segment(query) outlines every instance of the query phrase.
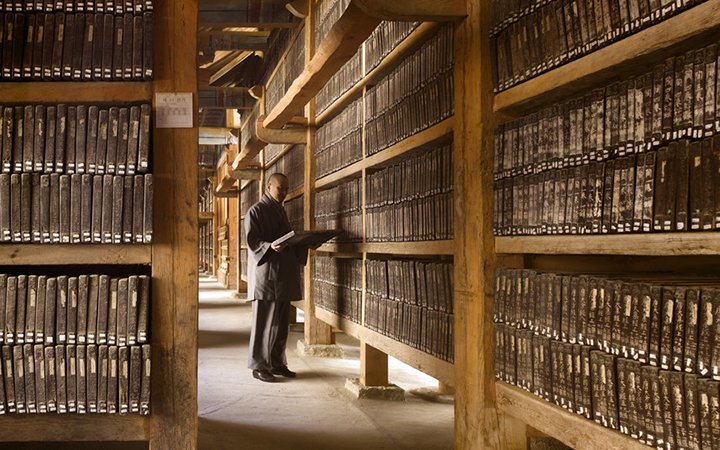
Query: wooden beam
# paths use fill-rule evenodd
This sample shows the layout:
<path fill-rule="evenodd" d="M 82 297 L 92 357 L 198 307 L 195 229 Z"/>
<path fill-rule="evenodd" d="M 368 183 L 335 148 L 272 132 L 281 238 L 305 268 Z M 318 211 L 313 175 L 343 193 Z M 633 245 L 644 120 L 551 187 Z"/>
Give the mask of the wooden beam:
<path fill-rule="evenodd" d="M 268 129 L 263 126 L 264 116 L 259 116 L 255 125 L 255 133 L 258 138 L 266 143 L 277 144 L 305 144 L 307 141 L 307 131 L 305 128 L 295 127 L 279 129 Z"/>
<path fill-rule="evenodd" d="M 152 101 L 152 82 L 93 82 L 90 90 L 87 84 L 75 82 L 1 82 L 0 87 L 0 98 L 7 103 L 26 103 L 47 102 L 50 98 L 54 102 L 128 102 Z"/>
<path fill-rule="evenodd" d="M 243 51 L 228 63 L 223 67 L 210 76 L 209 82 L 210 86 L 219 82 L 225 78 L 240 64 L 253 54 L 250 52 Z"/>
<path fill-rule="evenodd" d="M 198 425 L 197 377 L 198 287 L 198 245 L 199 231 L 197 215 L 198 159 L 198 128 L 154 128 L 153 133 L 153 174 L 155 178 L 153 227 L 156 231 L 152 248 L 152 392 L 152 417 L 150 449 L 193 449 L 197 447 Z M 197 102 L 197 63 L 196 52 L 198 0 L 154 0 L 154 39 L 155 71 L 153 85 L 153 92 L 186 92 L 192 94 L 193 102 Z M 97 94 L 100 90 L 93 87 L 86 89 Z"/>
<path fill-rule="evenodd" d="M 296 17 L 302 19 L 306 18 L 308 14 L 307 0 L 295 0 L 293 1 L 287 2 L 285 6 L 288 11 Z"/>
<path fill-rule="evenodd" d="M 495 271 L 495 257 L 492 224 L 494 203 L 493 192 L 493 114 L 492 107 L 493 59 L 491 55 L 489 34 L 492 2 L 485 0 L 467 0 L 467 18 L 456 26 L 454 42 L 455 53 L 454 84 L 455 125 L 453 150 L 454 204 L 454 335 L 456 386 L 455 405 L 455 450 L 489 450 L 509 447 L 504 440 L 503 425 L 495 404 L 494 341 L 494 326 L 492 317 Z"/>
<path fill-rule="evenodd" d="M 466 1 L 464 0 L 352 0 L 362 11 L 371 16 L 385 20 L 403 21 L 445 21 L 454 20 L 467 16 Z"/>
<path fill-rule="evenodd" d="M 360 377 L 360 384 L 363 386 L 388 386 L 388 355 L 365 342 L 360 341 L 360 360 L 361 364 Z"/>
<path fill-rule="evenodd" d="M 263 97 L 264 93 L 265 90 L 263 85 L 256 85 L 249 89 L 248 90 L 249 95 L 254 98 L 254 99 L 259 100 Z"/>
<path fill-rule="evenodd" d="M 213 195 L 217 198 L 236 198 L 240 191 L 237 189 L 231 189 L 229 190 L 221 191 L 215 190 Z"/>
<path fill-rule="evenodd" d="M 100 252 L 98 245 L 70 244 L 44 245 L 40 244 L 2 244 L 0 248 L 0 259 L 4 265 L 36 265 L 40 264 L 63 265 L 80 265 L 91 264 L 95 265 L 110 264 L 129 264 L 148 265 L 152 262 L 151 246 L 143 244 L 126 245 L 122 244 L 104 244 Z"/>

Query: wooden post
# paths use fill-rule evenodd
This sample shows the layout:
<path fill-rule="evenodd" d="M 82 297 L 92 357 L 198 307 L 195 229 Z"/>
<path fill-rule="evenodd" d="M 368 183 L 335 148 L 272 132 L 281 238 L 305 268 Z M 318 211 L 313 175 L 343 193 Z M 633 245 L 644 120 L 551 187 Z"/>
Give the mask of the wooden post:
<path fill-rule="evenodd" d="M 360 342 L 360 359 L 361 363 L 360 382 L 362 386 L 388 386 L 388 355 L 364 342 Z"/>
<path fill-rule="evenodd" d="M 454 386 L 451 385 L 442 381 L 438 380 L 438 386 L 437 390 L 439 394 L 453 395 L 455 394 L 455 390 Z"/>
<path fill-rule="evenodd" d="M 198 274 L 197 269 L 198 239 L 197 189 L 198 185 L 198 138 L 197 117 L 194 117 L 195 127 L 183 129 L 155 129 L 153 150 L 154 202 L 154 231 L 152 250 L 152 393 L 151 449 L 193 449 L 197 447 L 198 423 L 197 389 Z M 153 92 L 189 92 L 193 94 L 193 104 L 198 105 L 196 48 L 198 0 L 154 0 L 154 51 L 155 59 Z"/>
<path fill-rule="evenodd" d="M 524 448 L 524 426 L 509 418 L 501 417 L 496 408 L 493 357 L 493 331 L 492 310 L 495 263 L 494 238 L 492 228 L 493 200 L 493 88 L 492 74 L 493 60 L 490 49 L 489 30 L 491 11 L 491 0 L 467 0 L 467 18 L 456 26 L 455 39 L 455 119 L 454 142 L 454 177 L 455 257 L 454 262 L 455 310 L 455 448 L 464 450 L 475 449 Z"/>
<path fill-rule="evenodd" d="M 313 285 L 312 256 L 310 256 L 304 272 L 304 313 L 304 340 L 306 345 L 330 345 L 335 343 L 334 337 L 331 326 L 321 321 L 315 317 L 315 302 L 313 296 Z M 314 195 L 315 173 L 315 131 L 314 127 L 307 127 L 307 142 L 305 150 L 304 197 L 303 208 L 305 229 L 314 229 Z M 310 61 L 314 51 L 314 24 L 313 20 L 315 6 L 313 0 L 308 0 L 308 14 L 305 20 L 304 36 L 305 44 L 305 65 Z M 306 106 L 305 112 L 311 124 L 314 120 L 316 113 L 316 101 L 314 97 Z"/>

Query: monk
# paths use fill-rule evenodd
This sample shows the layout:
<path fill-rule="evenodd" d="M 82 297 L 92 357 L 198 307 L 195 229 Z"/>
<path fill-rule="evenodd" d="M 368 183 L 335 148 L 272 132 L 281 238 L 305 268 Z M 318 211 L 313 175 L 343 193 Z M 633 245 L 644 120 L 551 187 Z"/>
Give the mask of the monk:
<path fill-rule="evenodd" d="M 288 192 L 288 179 L 284 174 L 276 173 L 268 178 L 266 191 L 260 200 L 247 211 L 244 221 L 248 248 L 248 300 L 252 301 L 253 323 L 250 340 L 250 349 L 248 366 L 252 371 L 253 377 L 264 382 L 274 382 L 276 375 L 293 378 L 297 375 L 287 367 L 285 353 L 289 330 L 289 303 L 303 298 L 300 274 L 301 267 L 306 264 L 308 251 L 306 247 L 275 245 L 271 243 L 292 230 L 282 203 Z"/>

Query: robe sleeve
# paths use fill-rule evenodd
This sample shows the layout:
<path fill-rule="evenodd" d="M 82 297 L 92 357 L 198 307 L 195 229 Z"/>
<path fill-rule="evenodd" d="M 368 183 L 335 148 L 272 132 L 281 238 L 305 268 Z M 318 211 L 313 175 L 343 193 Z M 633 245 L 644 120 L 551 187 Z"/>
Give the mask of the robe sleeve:
<path fill-rule="evenodd" d="M 248 211 L 245 221 L 245 229 L 247 237 L 247 244 L 250 251 L 254 253 L 257 265 L 261 265 L 268 261 L 269 254 L 274 252 L 271 247 L 271 242 L 263 241 L 262 237 L 260 221 L 258 216 L 259 212 L 254 208 Z"/>
<path fill-rule="evenodd" d="M 299 264 L 305 266 L 307 262 L 308 254 L 308 248 L 304 246 L 301 246 L 294 249 L 296 258 L 297 258 Z"/>

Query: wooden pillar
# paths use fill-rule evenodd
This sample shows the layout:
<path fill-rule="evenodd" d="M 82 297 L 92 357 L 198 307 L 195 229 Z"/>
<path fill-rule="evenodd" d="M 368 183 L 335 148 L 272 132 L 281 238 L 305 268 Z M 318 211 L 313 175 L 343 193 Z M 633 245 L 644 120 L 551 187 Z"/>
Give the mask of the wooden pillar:
<path fill-rule="evenodd" d="M 315 317 L 315 302 L 313 296 L 312 254 L 305 268 L 304 277 L 305 282 L 304 289 L 304 340 L 306 345 L 328 345 L 336 343 L 334 337 L 331 326 L 321 321 Z M 314 127 L 307 127 L 307 142 L 305 150 L 304 197 L 304 219 L 305 229 L 311 230 L 315 227 L 314 209 L 315 160 L 314 156 L 315 146 L 315 131 Z M 305 46 L 305 64 L 307 65 L 314 53 L 314 21 L 313 21 L 315 5 L 313 0 L 308 0 L 308 15 L 305 20 L 304 38 Z M 314 97 L 305 107 L 305 112 L 309 122 L 313 123 L 316 116 L 316 101 Z"/>
<path fill-rule="evenodd" d="M 455 285 L 455 376 L 456 384 L 455 407 L 455 448 L 464 450 L 475 449 L 524 448 L 524 426 L 513 419 L 501 417 L 496 408 L 493 357 L 493 333 L 492 310 L 495 263 L 494 238 L 492 228 L 493 200 L 493 60 L 490 49 L 489 32 L 491 0 L 467 0 L 467 18 L 456 25 L 455 40 L 455 61 L 454 199 Z"/>
<path fill-rule="evenodd" d="M 361 363 L 360 382 L 362 386 L 388 386 L 388 355 L 364 342 L 360 342 L 360 359 Z"/>
<path fill-rule="evenodd" d="M 438 386 L 437 390 L 439 394 L 453 395 L 455 394 L 455 390 L 454 386 L 451 385 L 442 381 L 438 381 Z"/>
<path fill-rule="evenodd" d="M 153 134 L 154 218 L 154 231 L 152 250 L 152 394 L 150 430 L 152 449 L 193 449 L 197 447 L 198 423 L 197 388 L 198 275 L 197 269 L 198 239 L 197 189 L 198 185 L 198 138 L 197 117 L 194 117 L 195 127 L 182 129 L 155 129 Z M 193 104 L 198 105 L 196 48 L 198 0 L 154 0 L 154 92 L 189 92 L 193 94 Z"/>

